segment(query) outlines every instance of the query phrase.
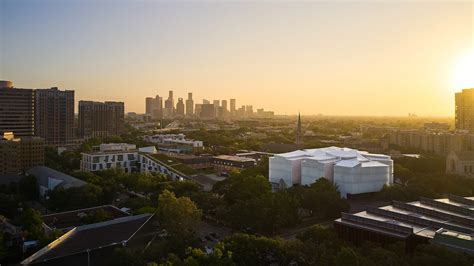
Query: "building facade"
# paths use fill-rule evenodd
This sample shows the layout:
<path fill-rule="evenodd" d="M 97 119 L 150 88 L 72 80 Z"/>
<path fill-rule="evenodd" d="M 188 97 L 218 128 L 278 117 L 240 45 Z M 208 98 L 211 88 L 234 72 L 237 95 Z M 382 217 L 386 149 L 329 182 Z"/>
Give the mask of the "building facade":
<path fill-rule="evenodd" d="M 269 180 L 272 184 L 274 188 L 281 187 L 290 187 L 294 185 L 309 185 L 321 178 L 325 178 L 330 182 L 338 187 L 342 197 L 349 195 L 381 191 L 384 185 L 389 185 L 393 184 L 393 162 L 390 156 L 365 152 L 347 148 L 329 147 L 327 148 L 301 150 L 280 154 L 276 154 L 269 159 Z"/>
<path fill-rule="evenodd" d="M 255 167 L 256 163 L 255 159 L 243 157 L 226 155 L 221 155 L 213 157 L 212 162 L 213 165 L 215 170 L 220 174 L 228 173 L 235 170 L 241 171 L 239 170 L 247 169 L 253 167 Z"/>
<path fill-rule="evenodd" d="M 35 92 L 35 135 L 44 139 L 47 145 L 59 145 L 72 143 L 74 138 L 74 91 L 70 90 L 61 91 L 54 87 L 50 89 L 37 89 Z"/>
<path fill-rule="evenodd" d="M 29 137 L 15 138 L 13 134 L 5 133 L 3 137 L 0 141 L 0 174 L 15 174 L 23 172 L 35 166 L 39 166 L 44 164 L 44 139 L 37 137 Z"/>
<path fill-rule="evenodd" d="M 123 134 L 124 126 L 124 102 L 107 102 L 79 101 L 79 136 L 85 138 L 104 137 Z"/>
<path fill-rule="evenodd" d="M 30 89 L 24 89 L 12 88 L 13 84 L 10 82 L 2 82 L 3 86 L 11 86 L 9 87 L 0 88 L 0 135 L 6 132 L 13 132 L 18 137 L 29 136 L 33 136 L 35 132 L 34 112 L 35 110 L 35 99 L 34 90 Z"/>
<path fill-rule="evenodd" d="M 126 173 L 130 173 L 139 170 L 137 164 L 139 160 L 138 151 L 135 145 L 123 143 L 111 143 L 109 144 L 102 144 L 94 149 L 94 151 L 81 153 L 81 160 L 80 167 L 81 171 L 92 172 L 104 170 L 117 168 L 118 169 L 123 169 Z"/>

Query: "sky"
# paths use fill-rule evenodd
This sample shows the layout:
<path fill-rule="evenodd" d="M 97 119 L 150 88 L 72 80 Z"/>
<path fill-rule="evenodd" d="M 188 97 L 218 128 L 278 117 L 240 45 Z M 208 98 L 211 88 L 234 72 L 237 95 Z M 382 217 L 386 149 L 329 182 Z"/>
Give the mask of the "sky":
<path fill-rule="evenodd" d="M 195 101 L 237 98 L 237 106 L 248 105 L 274 111 L 278 114 L 302 114 L 404 116 L 411 112 L 421 116 L 454 116 L 454 92 L 474 84 L 457 84 L 453 79 L 456 64 L 474 50 L 474 1 L 468 1 L 317 1 L 210 1 L 94 0 L 0 0 L 0 79 L 13 81 L 15 87 L 36 88 L 56 87 L 75 90 L 77 100 L 124 101 L 127 112 L 145 112 L 145 97 L 158 95 L 167 97 L 169 90 L 173 90 L 176 97 L 186 98 L 188 92 L 193 92 Z M 474 73 L 464 66 L 463 73 Z"/>

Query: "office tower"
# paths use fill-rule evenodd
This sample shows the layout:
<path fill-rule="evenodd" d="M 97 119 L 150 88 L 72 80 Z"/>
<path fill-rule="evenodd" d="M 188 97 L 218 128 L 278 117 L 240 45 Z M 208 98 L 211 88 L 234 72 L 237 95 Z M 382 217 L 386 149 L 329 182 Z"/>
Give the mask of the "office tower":
<path fill-rule="evenodd" d="M 253 106 L 251 105 L 247 105 L 245 109 L 246 111 L 246 115 L 250 117 L 251 116 L 253 116 Z"/>
<path fill-rule="evenodd" d="M 21 89 L 13 88 L 13 83 L 9 81 L 1 81 L 0 84 L 1 88 L 0 89 L 0 135 L 6 132 L 13 132 L 17 137 L 26 136 L 34 136 L 34 90 L 30 89 Z"/>
<path fill-rule="evenodd" d="M 204 104 L 195 104 L 195 108 L 194 112 L 195 110 L 195 115 L 200 117 L 201 112 L 202 108 L 202 105 Z"/>
<path fill-rule="evenodd" d="M 220 105 L 220 101 L 218 100 L 213 100 L 214 110 L 216 118 L 218 115 Z"/>
<path fill-rule="evenodd" d="M 185 108 L 183 98 L 178 98 L 178 101 L 176 107 L 176 115 L 177 115 L 181 117 L 183 117 L 185 113 Z"/>
<path fill-rule="evenodd" d="M 230 113 L 233 117 L 236 113 L 236 99 L 230 99 Z"/>
<path fill-rule="evenodd" d="M 163 117 L 163 98 L 158 95 L 156 95 L 155 100 L 155 104 L 154 108 L 152 112 L 152 117 L 155 119 L 162 119 Z"/>
<path fill-rule="evenodd" d="M 215 118 L 216 114 L 215 105 L 213 104 L 202 104 L 201 108 L 200 117 L 204 119 L 210 119 Z"/>
<path fill-rule="evenodd" d="M 146 97 L 146 115 L 153 116 L 153 111 L 155 108 L 156 102 L 154 98 L 152 97 Z"/>
<path fill-rule="evenodd" d="M 169 118 L 173 117 L 174 113 L 174 106 L 173 91 L 170 90 L 169 92 L 169 96 L 167 100 L 165 100 L 165 106 L 164 110 L 163 115 L 165 118 Z"/>
<path fill-rule="evenodd" d="M 237 111 L 237 116 L 242 117 L 246 115 L 246 109 L 245 105 L 242 105 L 241 108 L 240 107 Z"/>
<path fill-rule="evenodd" d="M 474 133 L 474 88 L 469 89 L 463 89 L 462 92 L 455 93 L 455 126 L 456 130 L 467 130 L 472 133 Z"/>
<path fill-rule="evenodd" d="M 210 104 L 210 101 L 205 99 L 204 98 L 202 103 L 205 104 Z"/>
<path fill-rule="evenodd" d="M 162 97 L 161 97 L 158 95 L 157 94 L 155 98 L 151 97 L 147 97 L 146 100 L 146 114 L 149 116 L 154 119 L 162 119 L 163 107 Z"/>
<path fill-rule="evenodd" d="M 61 91 L 56 87 L 49 89 L 37 89 L 35 92 L 35 135 L 44 139 L 47 145 L 55 145 L 68 144 L 72 142 L 74 138 L 74 90 L 69 90 Z"/>
<path fill-rule="evenodd" d="M 228 111 L 227 106 L 227 100 L 222 100 L 221 103 L 222 109 L 223 107 L 224 112 L 227 112 Z"/>
<path fill-rule="evenodd" d="M 192 98 L 192 93 L 188 93 L 188 99 L 186 101 L 186 116 L 191 117 L 189 116 L 193 116 L 194 108 L 194 102 Z"/>
<path fill-rule="evenodd" d="M 5 132 L 0 137 L 0 174 L 17 174 L 25 171 L 35 166 L 42 165 L 44 164 L 44 140 L 39 137 L 33 137 L 29 136 L 20 138 L 16 138 L 12 132 Z"/>
<path fill-rule="evenodd" d="M 124 124 L 124 102 L 107 102 L 79 101 L 79 135 L 84 138 L 103 137 L 115 135 L 119 135 L 123 132 Z"/>

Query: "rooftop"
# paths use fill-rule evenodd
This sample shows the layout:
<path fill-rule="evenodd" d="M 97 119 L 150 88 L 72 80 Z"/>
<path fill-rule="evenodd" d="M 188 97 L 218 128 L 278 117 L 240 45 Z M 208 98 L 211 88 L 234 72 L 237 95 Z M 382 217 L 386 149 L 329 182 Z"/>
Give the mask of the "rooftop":
<path fill-rule="evenodd" d="M 231 155 L 219 155 L 212 158 L 216 159 L 227 160 L 231 161 L 246 162 L 255 162 L 255 159 L 244 157 L 235 156 Z"/>
<path fill-rule="evenodd" d="M 452 195 L 448 195 L 448 199 L 438 199 L 420 198 L 420 201 L 406 203 L 395 201 L 391 205 L 378 208 L 372 207 L 367 207 L 367 210 L 353 214 L 343 214 L 341 218 L 334 221 L 337 223 L 372 231 L 387 235 L 405 238 L 414 235 L 428 239 L 432 239 L 443 229 L 442 233 L 453 238 L 459 238 L 474 244 L 474 215 L 472 212 L 472 206 L 467 206 L 464 202 L 472 199 Z"/>
<path fill-rule="evenodd" d="M 143 214 L 134 216 L 118 218 L 110 221 L 76 227 L 23 261 L 21 264 L 32 264 L 72 255 L 85 252 L 88 250 L 93 250 L 115 245 L 121 244 L 130 240 L 133 236 L 153 215 L 151 214 Z"/>
<path fill-rule="evenodd" d="M 363 151 L 347 148 L 341 148 L 332 146 L 326 148 L 308 149 L 298 150 L 286 153 L 273 155 L 287 160 L 311 160 L 328 163 L 329 162 L 335 162 L 337 166 L 342 167 L 386 167 L 386 165 L 378 161 L 389 161 L 391 160 L 390 156 L 381 154 L 373 154 Z"/>
<path fill-rule="evenodd" d="M 84 224 L 81 220 L 82 217 L 91 213 L 101 210 L 105 211 L 109 216 L 110 214 L 110 219 L 114 219 L 122 217 L 130 216 L 130 214 L 123 211 L 112 205 L 102 205 L 104 206 L 99 206 L 88 208 L 63 212 L 44 215 L 42 216 L 43 222 L 47 225 L 52 228 L 62 229 L 80 226 Z"/>
<path fill-rule="evenodd" d="M 27 173 L 36 177 L 39 185 L 50 188 L 51 184 L 51 179 L 59 180 L 59 185 L 65 188 L 77 187 L 82 186 L 87 184 L 86 182 L 66 174 L 44 166 L 37 166 L 28 170 Z"/>

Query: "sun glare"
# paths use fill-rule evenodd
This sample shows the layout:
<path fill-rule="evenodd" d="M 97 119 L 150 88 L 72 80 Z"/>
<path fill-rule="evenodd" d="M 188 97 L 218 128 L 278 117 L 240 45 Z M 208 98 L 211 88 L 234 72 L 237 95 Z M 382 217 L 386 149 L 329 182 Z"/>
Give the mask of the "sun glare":
<path fill-rule="evenodd" d="M 474 88 L 474 51 L 473 51 L 459 61 L 454 70 L 454 78 L 453 80 L 454 84 L 453 84 L 455 89 L 457 90 L 461 90 L 467 88 Z"/>

